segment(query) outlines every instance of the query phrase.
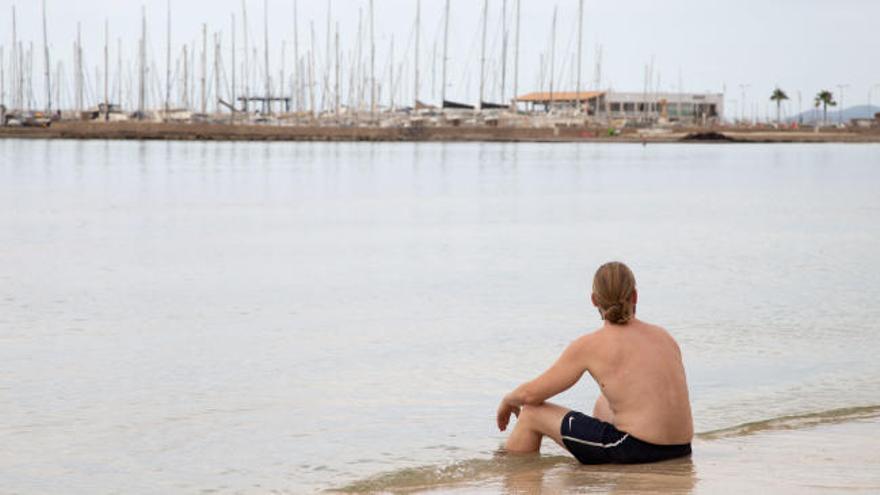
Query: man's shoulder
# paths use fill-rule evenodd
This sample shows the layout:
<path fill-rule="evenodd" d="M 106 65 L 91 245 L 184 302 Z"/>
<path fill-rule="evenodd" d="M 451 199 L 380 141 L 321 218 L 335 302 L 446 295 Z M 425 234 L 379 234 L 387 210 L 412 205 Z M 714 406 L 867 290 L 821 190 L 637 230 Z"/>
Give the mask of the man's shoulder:
<path fill-rule="evenodd" d="M 659 325 L 649 323 L 645 322 L 641 322 L 645 327 L 655 335 L 661 336 L 661 338 L 675 347 L 678 348 L 678 343 L 672 334 L 666 328 Z"/>
<path fill-rule="evenodd" d="M 648 322 L 642 320 L 638 320 L 638 324 L 643 327 L 652 331 L 662 333 L 671 336 L 670 332 L 664 327 L 660 325 Z"/>
<path fill-rule="evenodd" d="M 578 349 L 589 350 L 594 348 L 598 345 L 601 345 L 606 338 L 607 329 L 601 328 L 602 327 L 588 332 L 575 339 L 571 344 L 571 346 Z"/>

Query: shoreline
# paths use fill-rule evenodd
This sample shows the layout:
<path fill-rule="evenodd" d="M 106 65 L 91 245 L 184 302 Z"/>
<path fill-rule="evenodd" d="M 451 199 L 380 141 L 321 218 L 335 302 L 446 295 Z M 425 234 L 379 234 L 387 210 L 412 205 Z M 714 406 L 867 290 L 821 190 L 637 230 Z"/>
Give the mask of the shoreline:
<path fill-rule="evenodd" d="M 476 126 L 411 127 L 354 127 L 154 123 L 120 122 L 113 123 L 93 122 L 58 122 L 49 127 L 0 127 L 0 139 L 143 140 L 188 141 L 257 141 L 316 142 L 426 142 L 573 143 L 577 142 L 646 144 L 687 142 L 728 144 L 753 143 L 880 143 L 880 130 L 849 130 L 827 129 L 819 132 L 796 130 L 752 130 L 728 128 L 704 129 L 683 129 L 669 132 L 643 131 L 629 128 L 619 135 L 609 136 L 598 129 L 578 127 L 540 128 Z M 710 134 L 701 138 L 693 138 L 701 132 Z"/>
<path fill-rule="evenodd" d="M 880 462 L 872 441 L 880 427 L 880 407 L 847 408 L 819 413 L 777 418 L 699 434 L 694 440 L 694 454 L 690 457 L 650 464 L 581 466 L 561 449 L 551 443 L 546 444 L 546 453 L 535 456 L 513 456 L 500 453 L 491 458 L 470 460 L 449 465 L 414 467 L 381 474 L 339 487 L 325 489 L 324 493 L 424 493 L 440 491 L 446 493 L 562 493 L 571 491 L 597 493 L 716 493 L 720 491 L 791 493 L 873 492 L 880 489 L 880 475 L 875 471 Z"/>

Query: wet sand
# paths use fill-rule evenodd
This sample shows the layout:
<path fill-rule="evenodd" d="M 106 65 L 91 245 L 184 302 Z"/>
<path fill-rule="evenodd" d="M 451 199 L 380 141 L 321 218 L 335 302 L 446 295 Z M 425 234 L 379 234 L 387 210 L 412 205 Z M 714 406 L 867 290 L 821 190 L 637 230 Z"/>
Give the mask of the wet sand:
<path fill-rule="evenodd" d="M 707 132 L 700 128 L 677 130 L 673 132 L 643 132 L 636 129 L 627 129 L 620 135 L 608 136 L 606 129 L 577 127 L 546 128 L 474 126 L 406 127 L 289 126 L 119 122 L 114 123 L 92 122 L 58 122 L 47 128 L 0 127 L 0 138 L 126 140 L 235 141 L 325 141 L 346 142 L 355 141 L 400 142 L 597 142 L 652 143 L 681 142 L 688 134 Z M 880 130 L 839 130 L 827 129 L 820 132 L 810 130 L 790 131 L 731 129 L 710 129 L 722 133 L 730 140 L 701 140 L 696 142 L 801 143 L 822 142 L 855 143 L 880 142 Z"/>
<path fill-rule="evenodd" d="M 473 461 L 439 469 L 406 470 L 351 485 L 342 490 L 347 492 L 432 493 L 593 493 L 608 494 L 631 493 L 687 494 L 718 493 L 880 493 L 880 451 L 875 444 L 880 435 L 880 410 L 870 408 L 845 412 L 842 416 L 786 418 L 701 435 L 695 440 L 693 458 L 645 465 L 580 466 L 555 446 L 545 445 L 545 453 L 540 457 L 518 457 L 499 455 L 493 460 Z"/>

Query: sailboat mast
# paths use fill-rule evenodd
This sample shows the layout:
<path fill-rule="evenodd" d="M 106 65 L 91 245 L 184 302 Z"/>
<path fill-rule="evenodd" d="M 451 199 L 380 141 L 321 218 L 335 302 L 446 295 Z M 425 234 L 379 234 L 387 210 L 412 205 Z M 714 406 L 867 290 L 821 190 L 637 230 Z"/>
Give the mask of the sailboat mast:
<path fill-rule="evenodd" d="M 165 109 L 165 118 L 167 119 L 170 108 L 171 78 L 171 4 L 170 0 L 167 0 L 166 7 L 167 24 L 166 29 L 166 85 L 164 111 Z"/>
<path fill-rule="evenodd" d="M 249 101 L 250 94 L 249 85 L 250 74 L 249 71 L 249 41 L 247 21 L 247 13 L 245 0 L 242 0 L 243 31 L 244 41 L 244 72 L 243 76 L 244 80 L 244 92 L 243 109 L 245 113 L 248 113 Z"/>
<path fill-rule="evenodd" d="M 314 82 L 315 76 L 315 46 L 316 48 L 314 21 L 310 21 L 310 32 L 311 48 L 309 52 L 308 66 L 309 76 L 308 84 L 310 108 L 311 114 L 314 119 L 317 115 L 315 100 Z"/>
<path fill-rule="evenodd" d="M 576 66 L 577 66 L 576 98 L 577 104 L 577 111 L 581 113 L 582 107 L 581 97 L 582 81 L 582 56 L 583 34 L 583 14 L 584 2 L 583 0 L 579 0 L 578 21 L 578 35 L 577 58 Z"/>
<path fill-rule="evenodd" d="M 514 73 L 513 90 L 514 99 L 518 97 L 518 92 L 520 49 L 520 35 L 521 19 L 520 0 L 516 0 L 516 24 L 515 47 Z M 514 109 L 516 104 L 514 101 Z"/>
<path fill-rule="evenodd" d="M 123 84 L 122 63 L 122 41 L 119 37 L 117 41 L 117 101 L 118 105 L 122 106 L 122 88 Z"/>
<path fill-rule="evenodd" d="M 54 79 L 56 82 L 53 87 L 54 93 L 54 102 L 56 110 L 60 112 L 61 106 L 61 83 L 62 79 L 61 75 L 63 66 L 61 61 L 57 61 L 56 64 Z M 2 60 L 0 60 L 0 65 L 2 65 Z M 0 89 L 0 93 L 2 93 L 2 89 Z M 2 78 L 1 74 L 0 78 Z M 1 83 L 0 87 L 2 87 Z"/>
<path fill-rule="evenodd" d="M 332 0 L 327 0 L 326 25 L 324 66 L 322 100 L 322 110 L 326 109 L 329 105 L 330 75 L 331 61 L 331 36 L 332 32 L 331 25 L 331 18 Z"/>
<path fill-rule="evenodd" d="M 437 42 L 436 37 L 432 44 L 431 61 L 431 98 L 432 100 L 436 98 L 436 69 L 437 47 Z"/>
<path fill-rule="evenodd" d="M 219 103 L 221 94 L 220 91 L 220 60 L 221 50 L 220 52 L 221 44 L 221 38 L 219 33 L 215 32 L 214 35 L 214 99 L 213 97 L 214 105 L 214 112 L 219 114 L 220 110 Z"/>
<path fill-rule="evenodd" d="M 297 68 L 298 72 L 301 76 L 299 80 L 296 83 L 296 87 L 294 88 L 297 94 L 297 97 L 301 104 L 301 111 L 305 112 L 305 102 L 304 83 L 306 79 L 307 75 L 307 70 L 306 57 L 304 56 L 297 61 Z"/>
<path fill-rule="evenodd" d="M 97 63 L 95 66 L 95 79 L 94 77 L 95 90 L 94 99 L 98 101 L 97 105 L 99 112 L 100 116 L 100 107 L 102 106 L 100 102 L 99 88 L 98 86 L 101 80 L 100 75 L 100 67 Z"/>
<path fill-rule="evenodd" d="M 555 58 L 556 38 L 556 30 L 558 6 L 554 7 L 554 11 L 551 32 L 550 69 L 549 92 L 549 98 L 548 109 L 552 107 L 554 95 Z"/>
<path fill-rule="evenodd" d="M 23 62 L 23 55 L 21 55 L 22 47 L 20 42 L 18 42 L 15 48 L 14 57 L 14 62 L 16 69 L 14 76 L 13 74 L 15 106 L 17 108 L 21 108 L 22 92 L 21 94 L 22 82 L 21 75 L 24 69 Z"/>
<path fill-rule="evenodd" d="M 484 99 L 485 81 L 486 46 L 486 42 L 488 18 L 488 0 L 484 0 L 482 27 L 481 53 L 480 66 L 480 78 L 479 99 L 477 107 L 477 111 L 482 111 L 483 103 Z"/>
<path fill-rule="evenodd" d="M 355 92 L 357 115 L 359 116 L 363 109 L 363 70 L 363 34 L 364 30 L 363 21 L 362 8 L 358 8 L 358 26 L 356 48 L 356 63 L 355 76 L 354 80 L 356 84 Z"/>
<path fill-rule="evenodd" d="M 139 120 L 143 120 L 145 107 L 145 95 L 146 83 L 145 79 L 146 63 L 146 10 L 145 6 L 142 6 L 142 34 L 139 49 L 139 80 L 138 103 L 138 116 Z M 79 61 L 81 64 L 81 56 Z"/>
<path fill-rule="evenodd" d="M 83 79 L 82 56 L 81 33 L 81 23 L 77 22 L 77 38 L 75 54 L 76 54 L 76 108 L 78 113 L 83 111 Z"/>
<path fill-rule="evenodd" d="M 390 43 L 390 51 L 389 74 L 389 83 L 388 87 L 390 107 L 392 112 L 395 110 L 395 104 L 394 71 L 394 37 L 392 33 Z"/>
<path fill-rule="evenodd" d="M 202 39 L 201 70 L 200 80 L 201 94 L 201 114 L 207 114 L 207 95 L 206 91 L 207 87 L 207 26 L 203 22 L 202 29 Z"/>
<path fill-rule="evenodd" d="M 109 103 L 109 20 L 105 18 L 105 28 L 104 65 L 104 120 L 109 122 L 109 110 L 110 112 Z"/>
<path fill-rule="evenodd" d="M 281 48 L 281 52 L 280 65 L 278 87 L 278 93 L 279 97 L 283 97 L 285 93 L 285 84 L 286 76 L 285 72 L 286 66 L 286 41 L 282 39 Z"/>
<path fill-rule="evenodd" d="M 17 75 L 17 82 L 16 80 L 18 94 L 17 98 L 19 103 L 18 108 L 22 108 L 26 105 L 25 96 L 25 75 L 29 72 L 26 62 L 26 53 L 23 42 L 19 40 L 17 49 L 18 55 L 17 62 L 18 66 Z"/>
<path fill-rule="evenodd" d="M 508 37 L 507 20 L 507 0 L 502 1 L 502 44 L 501 67 L 501 97 L 500 102 L 504 102 L 506 98 L 506 86 L 507 64 Z"/>
<path fill-rule="evenodd" d="M 264 0 L 264 47 L 265 79 L 266 77 L 265 86 L 265 103 L 266 101 L 265 109 L 266 113 L 270 114 L 272 113 L 271 100 L 271 87 L 270 74 L 271 74 L 269 58 L 269 45 L 268 22 L 268 0 Z"/>
<path fill-rule="evenodd" d="M 30 41 L 28 47 L 26 68 L 27 66 L 27 107 L 28 111 L 33 110 L 34 103 L 35 105 L 33 87 L 33 55 L 34 57 L 33 41 Z"/>
<path fill-rule="evenodd" d="M 196 99 L 196 85 L 197 63 L 198 56 L 197 53 L 197 42 L 195 38 L 190 41 L 189 48 L 189 53 L 190 67 L 188 73 L 188 79 L 184 82 L 188 87 L 187 91 L 189 104 L 189 108 L 194 112 L 197 106 Z"/>
<path fill-rule="evenodd" d="M 47 37 L 46 5 L 46 1 L 43 0 L 42 5 L 42 21 L 43 35 L 45 71 L 46 101 L 47 112 L 51 113 L 52 109 L 52 100 L 50 74 L 50 64 L 49 51 Z"/>
<path fill-rule="evenodd" d="M 234 118 L 237 94 L 236 81 L 236 42 L 235 38 L 236 28 L 235 16 L 233 12 L 231 15 L 231 80 L 230 92 L 231 104 L 232 108 L 230 112 L 232 117 Z"/>
<path fill-rule="evenodd" d="M 446 101 L 447 75 L 448 47 L 449 20 L 450 12 L 450 0 L 446 0 L 445 14 L 444 19 L 444 39 L 443 50 L 442 73 L 441 100 L 441 109 L 445 107 Z"/>
<path fill-rule="evenodd" d="M 294 82 L 294 88 L 295 108 L 297 112 L 301 111 L 302 102 L 301 101 L 299 87 L 301 75 L 300 71 L 299 54 L 298 22 L 297 0 L 293 0 L 293 7 L 294 51 L 294 72 L 293 76 Z"/>
<path fill-rule="evenodd" d="M 354 58 L 356 50 L 349 50 L 348 55 L 350 64 L 348 77 L 347 99 L 349 111 L 355 110 L 355 82 L 357 79 L 357 60 Z"/>
<path fill-rule="evenodd" d="M 420 39 L 420 27 L 421 5 L 421 0 L 416 0 L 416 15 L 415 38 L 414 61 L 415 72 L 414 79 L 414 98 L 413 109 L 415 112 L 418 108 L 419 96 L 419 61 Z"/>
<path fill-rule="evenodd" d="M 189 94 L 189 50 L 188 46 L 184 43 L 183 52 L 183 108 L 189 109 L 190 105 Z"/>
<path fill-rule="evenodd" d="M 335 54 L 335 112 L 337 119 L 339 119 L 341 110 L 340 105 L 340 74 L 341 70 L 340 63 L 340 46 L 339 23 L 336 23 L 335 38 L 335 43 L 336 47 Z"/>
<path fill-rule="evenodd" d="M 10 94 L 11 104 L 13 108 L 21 108 L 17 102 L 20 100 L 19 94 L 20 78 L 19 74 L 23 71 L 23 64 L 19 54 L 22 49 L 20 41 L 18 44 L 13 47 L 10 60 L 11 61 L 12 73 L 10 79 Z"/>
<path fill-rule="evenodd" d="M 376 89 L 375 66 L 375 41 L 374 18 L 374 4 L 373 0 L 369 0 L 369 13 L 370 35 L 371 42 L 370 67 L 371 93 L 371 119 L 375 119 L 376 109 L 376 100 L 377 94 Z"/>
<path fill-rule="evenodd" d="M 12 104 L 13 108 L 19 108 L 18 94 L 18 70 L 20 69 L 18 65 L 18 57 L 17 53 L 18 49 L 17 34 L 17 29 L 16 10 L 14 4 L 12 7 L 12 41 L 11 64 L 12 69 L 11 78 L 12 80 L 11 95 Z"/>
<path fill-rule="evenodd" d="M 3 46 L 0 46 L 0 107 L 3 107 L 5 104 L 5 81 L 4 48 Z M 2 125 L 4 121 L 0 120 L 0 125 Z"/>

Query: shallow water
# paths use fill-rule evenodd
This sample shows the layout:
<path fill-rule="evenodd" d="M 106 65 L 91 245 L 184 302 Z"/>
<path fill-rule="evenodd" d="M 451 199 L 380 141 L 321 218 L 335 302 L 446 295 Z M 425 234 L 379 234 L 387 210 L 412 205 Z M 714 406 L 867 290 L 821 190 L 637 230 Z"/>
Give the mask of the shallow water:
<path fill-rule="evenodd" d="M 490 462 L 503 438 L 494 427 L 494 409 L 503 393 L 546 368 L 569 341 L 599 323 L 585 296 L 593 269 L 610 258 L 628 261 L 639 279 L 641 318 L 666 326 L 681 342 L 688 370 L 697 431 L 707 432 L 775 418 L 880 404 L 880 339 L 876 336 L 880 304 L 880 145 L 665 145 L 190 143 L 0 141 L 0 454 L 0 484 L 5 492 L 42 493 L 249 491 L 299 492 L 341 487 L 414 468 L 439 472 L 473 460 Z M 585 382 L 557 399 L 562 404 L 587 410 L 598 392 Z M 550 447 L 546 463 L 563 453 Z"/>
<path fill-rule="evenodd" d="M 427 492 L 463 494 L 509 493 L 518 494 L 554 493 L 619 494 L 625 493 L 688 494 L 745 493 L 803 494 L 808 493 L 877 493 L 880 489 L 880 453 L 876 447 L 876 438 L 880 425 L 880 410 L 872 413 L 837 417 L 838 421 L 799 424 L 795 421 L 776 421 L 777 425 L 785 424 L 786 428 L 757 430 L 748 435 L 695 440 L 695 454 L 689 458 L 644 465 L 581 466 L 569 457 L 551 456 L 521 458 L 500 456 L 490 461 L 481 459 L 457 463 L 442 469 L 403 470 L 359 482 L 344 488 L 342 492 L 376 491 L 402 493 Z"/>

